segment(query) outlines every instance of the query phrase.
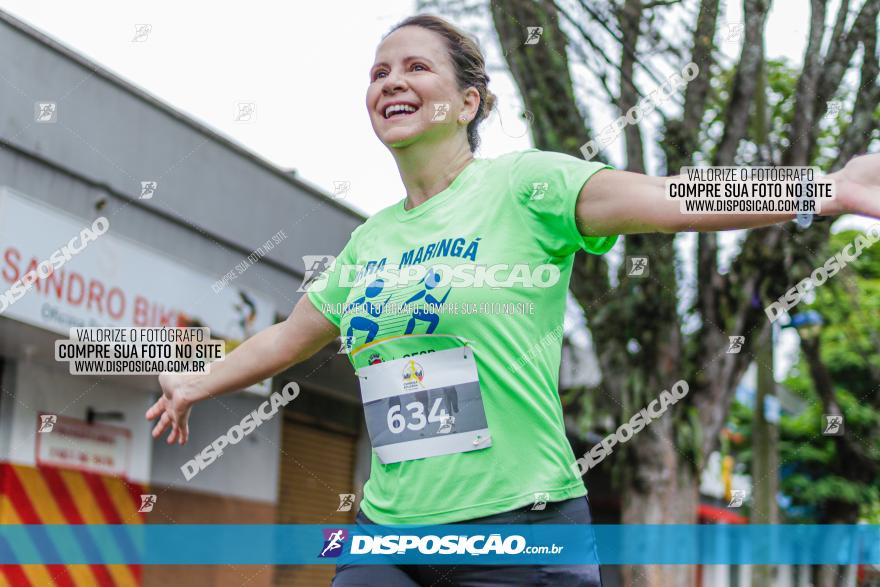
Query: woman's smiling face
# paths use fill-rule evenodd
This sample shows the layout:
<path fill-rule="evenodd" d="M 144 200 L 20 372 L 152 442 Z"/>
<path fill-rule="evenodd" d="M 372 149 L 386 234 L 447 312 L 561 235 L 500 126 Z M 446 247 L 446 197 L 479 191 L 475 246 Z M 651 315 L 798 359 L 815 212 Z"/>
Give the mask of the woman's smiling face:
<path fill-rule="evenodd" d="M 392 147 L 404 147 L 420 139 L 432 137 L 441 138 L 454 135 L 460 128 L 456 121 L 463 108 L 463 93 L 458 87 L 456 74 L 444 40 L 439 34 L 418 26 L 405 26 L 391 33 L 378 45 L 374 64 L 370 72 L 370 83 L 366 96 L 366 104 L 374 131 L 383 144 Z"/>

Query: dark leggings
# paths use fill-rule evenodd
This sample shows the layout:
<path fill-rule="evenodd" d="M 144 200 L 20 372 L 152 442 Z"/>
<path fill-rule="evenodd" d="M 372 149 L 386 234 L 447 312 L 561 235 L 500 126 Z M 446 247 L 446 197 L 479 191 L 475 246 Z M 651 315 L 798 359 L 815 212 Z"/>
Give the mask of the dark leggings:
<path fill-rule="evenodd" d="M 510 586 L 544 586 L 563 587 L 570 586 L 601 587 L 600 565 L 373 565 L 339 564 L 331 587 L 427 587 L 456 586 L 479 587 Z M 546 509 L 533 511 L 529 506 L 490 516 L 459 522 L 465 524 L 592 524 L 588 500 L 585 496 L 558 502 L 547 503 Z M 358 512 L 356 519 L 357 524 L 374 524 L 362 512 Z"/>

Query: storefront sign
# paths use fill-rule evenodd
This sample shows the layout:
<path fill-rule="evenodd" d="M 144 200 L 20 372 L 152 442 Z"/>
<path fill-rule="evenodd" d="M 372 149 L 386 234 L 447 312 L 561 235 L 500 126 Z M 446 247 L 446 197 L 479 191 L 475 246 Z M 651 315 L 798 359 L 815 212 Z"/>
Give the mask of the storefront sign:
<path fill-rule="evenodd" d="M 126 476 L 128 465 L 131 442 L 131 433 L 128 429 L 100 424 L 89 424 L 84 421 L 57 415 L 50 430 L 36 435 L 36 461 L 38 465 L 46 465 L 78 470 L 112 476 Z"/>
<path fill-rule="evenodd" d="M 119 235 L 113 228 L 114 218 L 112 214 L 108 216 L 110 229 L 44 278 L 38 278 L 26 293 L 5 308 L 1 315 L 67 336 L 72 326 L 208 326 L 213 337 L 227 339 L 227 352 L 253 334 L 271 325 L 274 318 L 274 307 L 267 299 L 252 291 L 233 284 L 216 293 L 212 288 L 216 278 Z M 80 218 L 31 199 L 6 187 L 0 187 L 0 290 L 7 291 L 16 282 L 93 223 L 94 218 Z M 268 381 L 250 389 L 265 394 L 269 393 Z"/>

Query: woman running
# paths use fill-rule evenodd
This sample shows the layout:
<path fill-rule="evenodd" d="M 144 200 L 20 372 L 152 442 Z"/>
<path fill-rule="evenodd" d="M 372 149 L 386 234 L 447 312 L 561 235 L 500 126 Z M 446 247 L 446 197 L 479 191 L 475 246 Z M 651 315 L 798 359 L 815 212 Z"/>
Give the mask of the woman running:
<path fill-rule="evenodd" d="M 613 246 L 619 234 L 691 230 L 710 231 L 756 227 L 793 219 L 795 214 L 685 215 L 665 195 L 665 179 L 618 170 L 562 154 L 531 149 L 491 159 L 475 158 L 479 125 L 494 105 L 482 54 L 474 41 L 444 19 L 420 15 L 402 21 L 379 43 L 366 94 L 366 106 L 376 136 L 393 153 L 407 196 L 361 224 L 323 278 L 314 282 L 285 322 L 270 327 L 247 340 L 207 375 L 162 374 L 163 396 L 146 413 L 148 419 L 158 418 L 153 437 L 171 428 L 167 443 L 187 443 L 189 410 L 197 402 L 254 384 L 308 358 L 343 333 L 351 333 L 349 357 L 361 382 L 365 418 L 373 449 L 370 477 L 364 487 L 357 523 L 387 524 L 504 523 L 591 524 L 587 492 L 566 437 L 557 385 L 561 351 L 558 342 L 574 255 L 579 248 L 600 256 Z M 411 566 L 339 565 L 333 585 L 601 585 L 598 566 Z M 880 155 L 858 157 L 830 177 L 836 181 L 837 198 L 823 206 L 822 214 L 857 213 L 880 217 Z M 382 312 L 353 310 L 371 283 L 382 278 Z M 339 279 L 349 266 L 372 267 L 353 287 Z M 364 331 L 356 326 L 366 319 L 374 326 Z"/>

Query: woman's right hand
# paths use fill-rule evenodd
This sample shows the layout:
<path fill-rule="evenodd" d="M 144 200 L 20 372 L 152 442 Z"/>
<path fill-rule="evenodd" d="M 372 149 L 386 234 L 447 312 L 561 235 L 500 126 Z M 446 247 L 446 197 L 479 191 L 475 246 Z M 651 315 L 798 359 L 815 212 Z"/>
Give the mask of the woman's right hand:
<path fill-rule="evenodd" d="M 188 420 L 191 408 L 195 403 L 221 394 L 243 389 L 268 378 L 295 364 L 306 360 L 339 336 L 338 327 L 322 314 L 306 296 L 302 296 L 287 319 L 262 330 L 244 341 L 222 359 L 212 363 L 210 373 L 174 373 L 166 372 L 159 375 L 162 397 L 146 411 L 146 420 L 159 419 L 152 432 L 153 438 L 158 438 L 168 427 L 172 428 L 166 443 L 186 444 L 189 435 Z"/>
<path fill-rule="evenodd" d="M 159 416 L 159 421 L 153 429 L 152 438 L 157 438 L 171 425 L 171 432 L 166 441 L 169 445 L 175 442 L 181 445 L 186 443 L 189 435 L 188 426 L 188 421 L 193 402 L 189 392 L 191 379 L 195 374 L 183 374 L 166 372 L 159 375 L 159 382 L 162 389 L 162 395 L 156 403 L 148 409 L 145 415 L 147 420 L 152 420 Z"/>

